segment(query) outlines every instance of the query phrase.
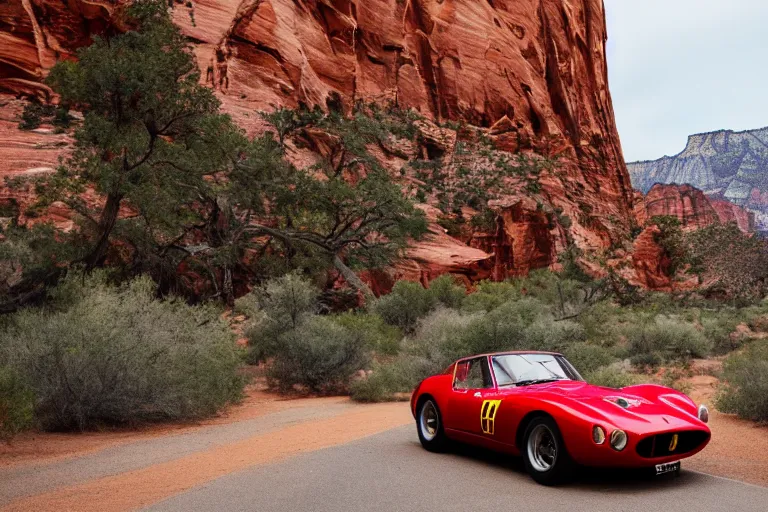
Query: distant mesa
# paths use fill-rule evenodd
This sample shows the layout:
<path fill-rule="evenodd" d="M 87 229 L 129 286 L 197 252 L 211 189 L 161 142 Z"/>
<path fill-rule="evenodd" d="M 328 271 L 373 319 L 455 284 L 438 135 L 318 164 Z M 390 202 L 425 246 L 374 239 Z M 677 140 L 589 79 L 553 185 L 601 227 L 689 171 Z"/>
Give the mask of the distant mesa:
<path fill-rule="evenodd" d="M 757 231 L 768 231 L 768 127 L 737 132 L 727 130 L 691 135 L 685 149 L 675 156 L 665 156 L 657 160 L 627 163 L 633 187 L 647 194 L 655 184 L 688 184 L 702 190 L 711 199 L 718 201 L 727 201 L 754 213 Z"/>

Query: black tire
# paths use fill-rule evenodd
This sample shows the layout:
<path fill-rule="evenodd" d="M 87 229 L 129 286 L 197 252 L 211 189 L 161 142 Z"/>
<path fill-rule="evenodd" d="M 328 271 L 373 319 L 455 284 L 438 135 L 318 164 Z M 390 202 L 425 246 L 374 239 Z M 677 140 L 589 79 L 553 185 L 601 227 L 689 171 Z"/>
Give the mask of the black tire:
<path fill-rule="evenodd" d="M 520 449 L 527 472 L 537 483 L 548 486 L 561 484 L 569 480 L 572 476 L 573 464 L 566 450 L 559 428 L 552 418 L 544 416 L 534 418 L 528 425 L 523 438 L 524 442 Z"/>
<path fill-rule="evenodd" d="M 443 428 L 442 416 L 436 402 L 431 398 L 427 398 L 420 401 L 417 409 L 416 420 L 417 430 L 420 442 L 425 449 L 431 452 L 442 452 L 446 450 L 448 446 L 448 441 Z"/>

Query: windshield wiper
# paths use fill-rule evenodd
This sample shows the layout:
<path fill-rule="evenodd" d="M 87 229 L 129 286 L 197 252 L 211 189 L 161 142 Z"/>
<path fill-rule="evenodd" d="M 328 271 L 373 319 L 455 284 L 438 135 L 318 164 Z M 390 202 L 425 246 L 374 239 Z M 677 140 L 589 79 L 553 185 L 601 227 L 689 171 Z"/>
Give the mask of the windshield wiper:
<path fill-rule="evenodd" d="M 522 380 L 515 383 L 516 386 L 526 386 L 534 384 L 548 383 L 562 380 L 566 380 L 568 379 L 556 378 L 548 378 L 544 379 L 534 379 Z"/>

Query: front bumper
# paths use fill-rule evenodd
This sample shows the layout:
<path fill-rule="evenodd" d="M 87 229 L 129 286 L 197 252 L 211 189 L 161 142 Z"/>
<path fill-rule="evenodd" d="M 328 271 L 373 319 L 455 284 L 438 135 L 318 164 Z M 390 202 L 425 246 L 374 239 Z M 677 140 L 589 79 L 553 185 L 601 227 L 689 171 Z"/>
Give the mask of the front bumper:
<path fill-rule="evenodd" d="M 708 428 L 701 428 L 689 427 L 660 432 L 655 432 L 643 434 L 628 432 L 628 442 L 626 448 L 621 451 L 617 451 L 611 447 L 609 443 L 598 445 L 591 441 L 591 436 L 584 437 L 578 442 L 574 439 L 565 439 L 566 444 L 569 454 L 578 464 L 595 467 L 617 467 L 634 468 L 647 467 L 688 458 L 699 452 L 707 445 L 711 438 L 711 434 Z"/>

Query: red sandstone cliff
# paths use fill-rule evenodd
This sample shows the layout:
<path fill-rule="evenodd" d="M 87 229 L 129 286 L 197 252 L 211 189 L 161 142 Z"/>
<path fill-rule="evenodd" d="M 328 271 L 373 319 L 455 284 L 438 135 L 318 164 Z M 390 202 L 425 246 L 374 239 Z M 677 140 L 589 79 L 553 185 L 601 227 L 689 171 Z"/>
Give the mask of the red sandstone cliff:
<path fill-rule="evenodd" d="M 410 250 L 411 279 L 446 271 L 470 276 L 487 274 L 485 261 L 493 261 L 491 274 L 499 278 L 554 264 L 557 252 L 572 241 L 587 251 L 605 248 L 628 232 L 633 197 L 616 129 L 608 86 L 605 52 L 606 30 L 602 0 L 262 0 L 221 1 L 195 0 L 191 9 L 178 5 L 173 17 L 194 43 L 205 79 L 210 64 L 224 109 L 253 134 L 265 128 L 254 111 L 276 105 L 321 104 L 350 109 L 356 101 L 392 102 L 403 108 L 414 108 L 436 123 L 457 119 L 486 129 L 499 148 L 562 155 L 558 172 L 541 177 L 541 198 L 570 221 L 567 227 L 552 222 L 515 192 L 499 206 L 498 230 L 473 237 L 473 249 L 441 232 Z M 11 0 L 0 5 L 0 87 L 13 92 L 47 94 L 42 78 L 57 58 L 70 58 L 76 48 L 88 43 L 91 34 L 118 29 L 122 2 L 90 0 Z M 482 262 L 483 272 L 460 267 L 464 257 Z M 0 174 L 29 172 L 30 167 L 0 170 Z"/>
<path fill-rule="evenodd" d="M 725 200 L 715 199 L 707 197 L 704 192 L 690 185 L 662 184 L 655 184 L 644 198 L 642 205 L 645 211 L 638 214 L 645 219 L 649 219 L 655 216 L 673 216 L 679 219 L 684 229 L 699 229 L 715 223 L 724 223 L 735 222 L 741 230 L 747 233 L 754 231 L 754 215 L 746 210 Z"/>

